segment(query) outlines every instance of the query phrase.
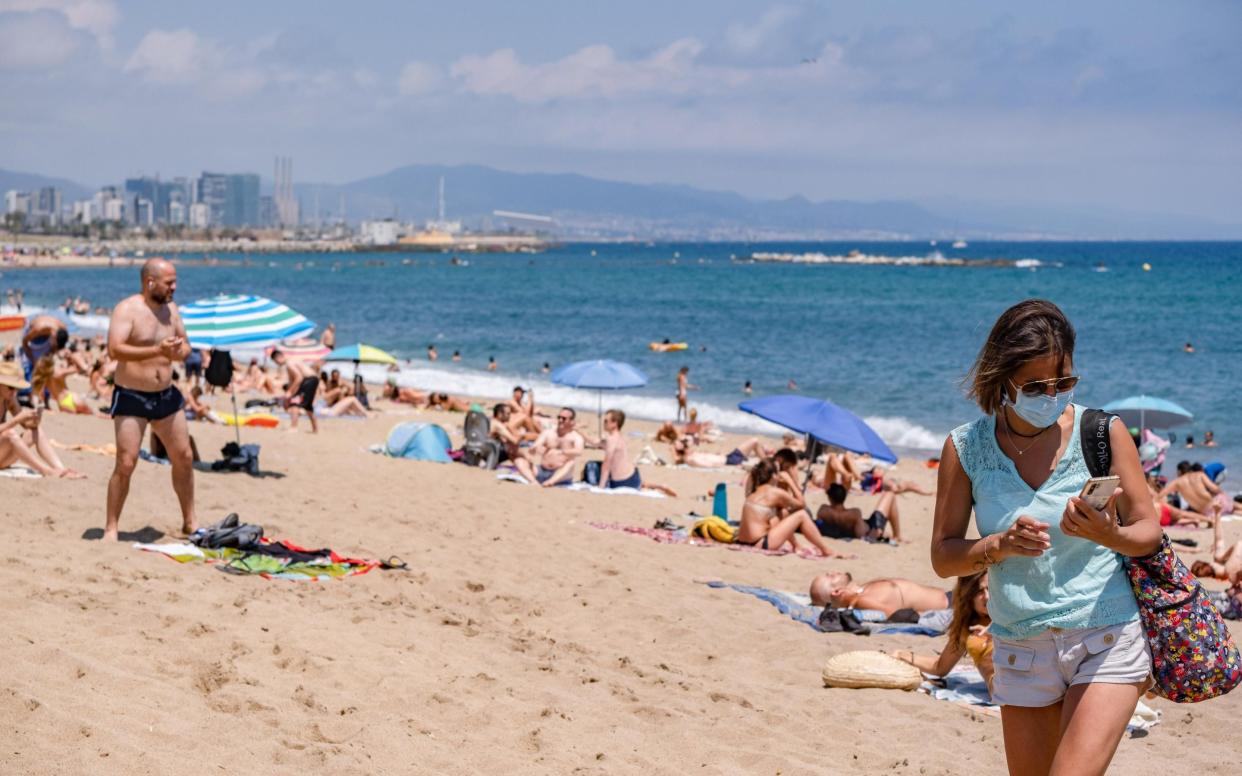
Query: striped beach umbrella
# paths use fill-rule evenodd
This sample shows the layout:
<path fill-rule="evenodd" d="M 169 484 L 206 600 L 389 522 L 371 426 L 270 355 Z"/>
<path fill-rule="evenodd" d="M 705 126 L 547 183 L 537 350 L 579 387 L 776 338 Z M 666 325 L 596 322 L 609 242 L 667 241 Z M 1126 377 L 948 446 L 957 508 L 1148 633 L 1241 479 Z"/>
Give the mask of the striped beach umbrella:
<path fill-rule="evenodd" d="M 324 361 L 340 361 L 360 363 L 397 364 L 397 359 L 387 352 L 373 346 L 358 343 L 358 344 L 337 348 L 326 355 Z"/>
<path fill-rule="evenodd" d="M 265 349 L 265 353 L 269 358 L 272 351 L 278 348 L 290 360 L 300 364 L 308 364 L 320 363 L 326 360 L 326 356 L 330 353 L 331 349 L 315 341 L 295 340 L 290 342 L 286 342 L 277 347 L 270 347 Z"/>
<path fill-rule="evenodd" d="M 225 350 L 236 348 L 262 348 L 292 338 L 307 335 L 315 328 L 315 324 L 285 305 L 263 297 L 240 295 L 221 295 L 182 306 L 180 311 L 191 346 L 195 348 Z"/>

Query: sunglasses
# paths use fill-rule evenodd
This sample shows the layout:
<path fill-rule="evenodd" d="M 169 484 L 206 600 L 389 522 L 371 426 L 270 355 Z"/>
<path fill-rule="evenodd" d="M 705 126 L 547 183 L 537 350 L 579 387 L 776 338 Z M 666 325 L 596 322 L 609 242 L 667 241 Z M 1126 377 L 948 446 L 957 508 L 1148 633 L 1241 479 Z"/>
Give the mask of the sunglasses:
<path fill-rule="evenodd" d="M 1030 396 L 1037 396 L 1045 393 L 1048 386 L 1054 386 L 1055 392 L 1062 393 L 1073 389 L 1082 378 L 1077 375 L 1069 376 L 1044 380 L 1034 380 L 1025 383 L 1018 388 L 1021 392 Z"/>
<path fill-rule="evenodd" d="M 570 422 L 575 419 L 571 416 L 563 415 L 559 415 L 558 418 L 559 421 Z"/>

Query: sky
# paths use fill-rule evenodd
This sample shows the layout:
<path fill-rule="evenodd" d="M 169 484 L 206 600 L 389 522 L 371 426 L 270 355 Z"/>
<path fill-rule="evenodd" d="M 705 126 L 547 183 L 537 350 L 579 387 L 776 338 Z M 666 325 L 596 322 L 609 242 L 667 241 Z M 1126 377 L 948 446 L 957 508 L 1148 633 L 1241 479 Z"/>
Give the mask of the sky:
<path fill-rule="evenodd" d="M 202 170 L 271 173 L 275 155 L 292 156 L 297 181 L 346 182 L 412 163 L 478 163 L 515 171 L 574 172 L 617 180 L 687 184 L 757 197 L 995 203 L 1099 212 L 1173 213 L 1242 224 L 1242 0 L 998 3 L 989 1 L 743 2 L 739 0 L 475 2 L 260 0 L 187 3 L 149 0 L 0 0 L 0 167 L 99 185 L 137 174 L 190 175 Z"/>

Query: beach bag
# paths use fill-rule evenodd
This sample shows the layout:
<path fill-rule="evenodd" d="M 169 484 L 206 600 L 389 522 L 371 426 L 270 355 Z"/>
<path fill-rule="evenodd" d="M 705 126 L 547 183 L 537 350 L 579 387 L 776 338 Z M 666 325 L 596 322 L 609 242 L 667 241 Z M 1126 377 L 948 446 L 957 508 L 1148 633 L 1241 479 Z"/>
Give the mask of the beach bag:
<path fill-rule="evenodd" d="M 598 461 L 589 461 L 584 465 L 583 476 L 583 481 L 589 485 L 595 487 L 601 486 L 602 463 Z"/>
<path fill-rule="evenodd" d="M 212 349 L 210 353 L 210 360 L 204 376 L 209 384 L 218 387 L 227 387 L 231 384 L 234 372 L 233 363 L 230 352 Z"/>
<path fill-rule="evenodd" d="M 1125 558 L 1125 568 L 1139 609 L 1140 617 L 1152 655 L 1153 690 L 1163 697 L 1178 703 L 1198 702 L 1225 694 L 1242 682 L 1242 658 L 1223 619 L 1198 581 L 1177 557 L 1167 535 L 1163 535 L 1159 549 L 1151 555 L 1140 558 Z M 1091 476 L 1106 476 L 1111 469 L 1111 446 L 1108 431 L 1112 416 L 1099 410 L 1086 410 L 1081 428 L 1083 450 Z"/>
<path fill-rule="evenodd" d="M 691 531 L 692 535 L 712 541 L 724 543 L 733 543 L 736 538 L 736 529 L 720 517 L 714 515 L 695 521 Z"/>
<path fill-rule="evenodd" d="M 190 542 L 202 548 L 215 549 L 229 548 L 250 549 L 260 544 L 263 534 L 263 528 L 257 525 L 241 523 L 236 513 L 231 513 L 218 523 L 195 531 L 190 537 Z"/>

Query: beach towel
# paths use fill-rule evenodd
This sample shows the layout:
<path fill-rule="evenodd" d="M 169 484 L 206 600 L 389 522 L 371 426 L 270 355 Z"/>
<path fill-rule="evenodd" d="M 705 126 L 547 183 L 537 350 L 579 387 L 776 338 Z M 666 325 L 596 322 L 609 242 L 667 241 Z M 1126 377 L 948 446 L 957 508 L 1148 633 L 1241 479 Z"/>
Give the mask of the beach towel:
<path fill-rule="evenodd" d="M 698 547 L 722 547 L 735 551 L 775 556 L 795 554 L 788 550 L 768 550 L 744 544 L 716 542 L 690 536 L 685 529 L 674 530 L 650 528 L 627 524 L 616 523 L 588 522 L 589 526 L 601 530 L 616 531 L 645 537 L 662 544 L 685 544 Z M 824 556 L 820 555 L 817 550 L 810 548 L 802 548 L 796 553 L 798 557 L 811 560 L 823 560 Z"/>
<path fill-rule="evenodd" d="M 823 632 L 820 622 L 822 607 L 812 605 L 809 595 L 771 589 L 758 586 L 742 585 L 713 580 L 705 582 L 709 587 L 729 589 L 756 597 L 773 605 L 783 614 L 816 630 Z M 849 631 L 858 635 L 879 634 L 898 634 L 932 636 L 942 635 L 943 631 L 921 620 L 925 624 L 884 623 L 885 615 L 882 610 L 847 610 L 861 625 L 859 629 Z"/>
<path fill-rule="evenodd" d="M 0 469 L 0 477 L 4 477 L 18 479 L 28 479 L 41 478 L 42 475 L 21 464 L 16 464 L 4 469 Z"/>
<path fill-rule="evenodd" d="M 554 487 L 572 491 L 604 495 L 631 495 L 652 498 L 665 498 L 665 494 L 655 491 L 626 487 L 620 488 L 605 488 L 591 485 L 585 482 L 570 482 L 566 481 Z M 503 481 L 524 484 L 532 484 L 513 469 L 505 469 L 497 472 L 496 479 Z"/>
<path fill-rule="evenodd" d="M 134 549 L 161 554 L 181 563 L 200 562 L 215 564 L 220 571 L 240 575 L 255 575 L 268 579 L 280 579 L 300 581 L 320 581 L 364 574 L 375 568 L 405 568 L 404 564 L 394 558 L 384 561 L 364 559 L 345 558 L 328 549 L 308 550 L 286 541 L 264 541 L 262 550 L 241 550 L 233 548 L 205 549 L 188 543 L 134 544 Z"/>

